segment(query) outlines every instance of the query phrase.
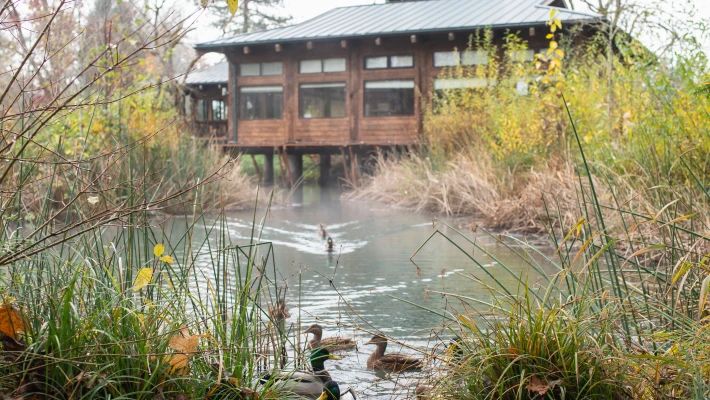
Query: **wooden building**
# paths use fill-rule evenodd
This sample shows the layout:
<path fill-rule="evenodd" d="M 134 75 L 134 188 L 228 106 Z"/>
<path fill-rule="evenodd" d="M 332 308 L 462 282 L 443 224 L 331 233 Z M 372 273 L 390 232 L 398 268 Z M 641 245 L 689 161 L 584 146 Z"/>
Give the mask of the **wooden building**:
<path fill-rule="evenodd" d="M 553 7 L 565 27 L 596 22 L 599 16 L 569 10 L 564 0 L 404 0 L 371 5 L 337 8 L 300 24 L 224 38 L 198 44 L 195 48 L 202 53 L 217 52 L 225 54 L 229 65 L 227 93 L 229 114 L 228 125 L 229 145 L 250 153 L 272 154 L 274 150 L 295 154 L 324 154 L 366 149 L 378 146 L 412 145 L 422 141 L 422 101 L 429 101 L 431 90 L 487 84 L 473 81 L 438 79 L 444 68 L 459 65 L 475 65 L 488 62 L 488 57 L 476 51 L 453 52 L 467 49 L 470 35 L 486 27 L 493 31 L 495 41 L 500 43 L 508 31 L 517 32 L 529 43 L 530 50 L 520 56 L 532 61 L 535 49 L 548 46 L 546 23 Z"/>
<path fill-rule="evenodd" d="M 228 132 L 228 119 L 229 111 L 227 94 L 229 66 L 227 62 L 222 62 L 205 69 L 190 72 L 185 81 L 185 113 L 189 118 L 192 124 L 191 129 L 198 137 L 214 140 L 220 143 L 227 143 L 231 137 Z"/>

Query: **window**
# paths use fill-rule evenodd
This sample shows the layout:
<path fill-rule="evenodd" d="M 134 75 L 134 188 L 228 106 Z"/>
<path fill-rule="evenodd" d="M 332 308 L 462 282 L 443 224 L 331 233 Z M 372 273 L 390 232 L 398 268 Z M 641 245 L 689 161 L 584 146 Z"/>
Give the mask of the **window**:
<path fill-rule="evenodd" d="M 364 99 L 364 115 L 369 117 L 376 116 L 405 116 L 414 115 L 414 80 L 388 80 L 386 81 L 371 81 L 365 82 Z"/>
<path fill-rule="evenodd" d="M 270 76 L 281 75 L 283 72 L 283 64 L 280 62 L 266 62 L 262 63 L 244 63 L 239 65 L 239 76 Z"/>
<path fill-rule="evenodd" d="M 208 117 L 208 113 L 207 104 L 204 99 L 198 99 L 197 102 L 197 121 L 206 121 Z"/>
<path fill-rule="evenodd" d="M 414 59 L 412 55 L 394 55 L 392 56 L 375 56 L 365 57 L 365 69 L 381 69 L 394 68 L 392 69 L 401 68 L 409 68 L 413 67 L 414 63 Z"/>
<path fill-rule="evenodd" d="M 218 121 L 227 120 L 227 107 L 226 103 L 222 100 L 212 100 L 212 120 Z"/>
<path fill-rule="evenodd" d="M 299 112 L 301 118 L 342 118 L 346 116 L 346 83 L 320 83 L 318 84 L 304 84 L 300 85 L 299 92 L 300 96 L 299 103 Z"/>
<path fill-rule="evenodd" d="M 534 49 L 528 49 L 524 50 L 512 51 L 510 54 L 511 60 L 517 62 L 529 62 L 533 61 L 535 57 L 535 53 Z"/>
<path fill-rule="evenodd" d="M 438 52 L 434 52 L 434 67 L 448 67 L 465 66 L 484 65 L 488 64 L 488 56 L 486 52 L 482 50 L 468 51 L 460 51 Z"/>
<path fill-rule="evenodd" d="M 283 86 L 255 86 L 253 87 L 241 87 L 239 100 L 240 108 L 240 114 L 239 118 L 242 120 L 282 119 L 283 93 Z"/>
<path fill-rule="evenodd" d="M 477 88 L 486 87 L 489 83 L 488 79 L 484 78 L 461 78 L 457 79 L 434 79 L 434 90 L 459 89 L 473 88 Z"/>
<path fill-rule="evenodd" d="M 327 59 L 301 60 L 300 63 L 299 72 L 302 74 L 324 73 L 337 72 L 346 72 L 346 58 L 329 58 Z"/>

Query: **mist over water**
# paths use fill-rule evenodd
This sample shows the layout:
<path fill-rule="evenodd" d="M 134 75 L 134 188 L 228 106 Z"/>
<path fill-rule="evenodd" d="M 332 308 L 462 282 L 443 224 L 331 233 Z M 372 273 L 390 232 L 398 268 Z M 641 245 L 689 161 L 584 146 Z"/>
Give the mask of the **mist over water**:
<path fill-rule="evenodd" d="M 291 316 L 287 321 L 287 330 L 300 332 L 316 321 L 324 326 L 324 337 L 335 335 L 356 337 L 359 350 L 341 354 L 343 361 L 327 361 L 326 367 L 342 387 L 354 386 L 361 397 L 377 399 L 402 398 L 417 384 L 421 377 L 418 373 L 406 373 L 388 380 L 382 380 L 383 374 L 366 369 L 366 360 L 375 347 L 364 345 L 371 335 L 350 328 L 338 327 L 338 323 L 381 332 L 415 347 L 430 348 L 437 343 L 451 338 L 451 332 L 432 336 L 446 323 L 442 317 L 410 303 L 443 313 L 463 309 L 461 302 L 434 292 L 456 293 L 486 302 L 490 301 L 489 292 L 476 278 L 493 285 L 485 270 L 495 276 L 500 282 L 516 287 L 516 281 L 495 260 L 479 251 L 474 252 L 471 245 L 441 224 L 432 227 L 432 218 L 440 216 L 395 209 L 383 205 L 359 202 L 331 200 L 322 202 L 317 189 L 306 188 L 304 205 L 299 207 L 274 207 L 267 218 L 260 242 L 272 242 L 276 267 L 276 279 L 287 286 L 287 305 Z M 252 234 L 253 211 L 228 213 L 225 226 L 233 243 L 248 244 Z M 511 251 L 486 234 L 461 231 L 488 249 L 500 261 L 510 268 L 520 264 Z M 473 262 L 458 248 L 441 236 L 434 237 L 414 258 L 416 265 L 409 260 L 412 255 L 437 228 L 475 257 L 480 266 Z M 335 242 L 335 251 L 328 253 L 318 230 L 318 223 L 324 223 L 328 234 Z M 413 352 L 391 342 L 387 352 Z M 470 300 L 466 306 L 470 310 L 485 311 L 485 307 Z M 197 264 L 208 268 L 209 254 L 198 257 Z M 529 282 L 534 285 L 540 278 L 530 270 Z M 513 273 L 526 277 L 528 272 L 517 269 Z M 257 223 L 264 216 L 265 210 L 258 210 Z M 270 262 L 266 273 L 274 279 Z M 197 226 L 196 232 L 205 231 L 204 227 Z M 205 270 L 203 276 L 210 276 L 211 271 Z"/>

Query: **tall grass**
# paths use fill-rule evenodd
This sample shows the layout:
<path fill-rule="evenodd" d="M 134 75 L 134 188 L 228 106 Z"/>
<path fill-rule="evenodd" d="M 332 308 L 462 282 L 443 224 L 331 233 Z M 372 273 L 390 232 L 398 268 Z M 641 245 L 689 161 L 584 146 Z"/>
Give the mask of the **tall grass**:
<path fill-rule="evenodd" d="M 598 189 L 601 183 L 612 188 L 618 175 L 598 166 L 589 158 L 576 128 L 574 134 L 581 158 L 578 174 L 578 222 L 564 227 L 549 225 L 548 230 L 555 252 L 541 251 L 512 236 L 504 235 L 492 236 L 519 256 L 514 262 L 527 266 L 530 276 L 543 275 L 548 284 L 529 287 L 527 277 L 514 275 L 503 263 L 503 271 L 512 275 L 520 285 L 516 288 L 499 286 L 489 287 L 494 300 L 486 317 L 473 313 L 456 315 L 453 332 L 460 337 L 458 349 L 442 379 L 436 383 L 440 393 L 448 398 L 640 398 L 645 399 L 684 398 L 703 399 L 710 396 L 710 379 L 707 322 L 707 294 L 709 285 L 707 222 L 703 199 L 686 196 L 691 192 L 686 183 L 665 180 L 631 194 L 612 190 L 602 196 Z M 689 175 L 699 179 L 690 186 L 701 185 L 701 169 L 687 161 L 693 157 L 686 153 L 676 155 Z M 559 210 L 554 199 L 545 197 L 548 220 Z M 476 250 L 488 254 L 485 248 L 458 231 Z M 473 300 L 454 294 L 446 295 L 467 303 Z M 545 272 L 549 267 L 557 272 L 551 275 Z M 635 204 L 644 204 L 643 210 L 635 209 Z"/>

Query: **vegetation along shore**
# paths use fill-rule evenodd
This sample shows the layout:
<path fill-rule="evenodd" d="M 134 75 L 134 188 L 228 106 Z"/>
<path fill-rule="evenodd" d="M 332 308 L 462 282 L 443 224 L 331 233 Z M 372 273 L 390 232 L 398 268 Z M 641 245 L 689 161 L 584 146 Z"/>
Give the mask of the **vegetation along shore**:
<path fill-rule="evenodd" d="M 392 22 L 420 13 L 455 11 L 462 19 L 486 13 L 461 8 L 458 0 L 387 1 L 336 9 L 317 18 L 341 18 L 311 31 L 287 17 L 291 0 L 229 0 L 189 5 L 137 0 L 78 3 L 62 0 L 29 3 L 9 0 L 0 3 L 0 143 L 0 394 L 3 399 L 344 399 L 369 398 L 476 399 L 710 399 L 710 72 L 707 55 L 707 22 L 692 4 L 671 14 L 665 1 L 564 2 L 512 1 L 532 22 L 399 32 L 382 21 L 377 34 L 337 35 L 327 29 L 344 29 L 383 15 Z M 366 204 L 376 208 L 413 210 L 432 224 L 402 224 L 431 235 L 416 243 L 392 240 L 399 227 L 375 226 L 376 220 L 326 222 L 326 195 L 335 192 L 335 204 Z M 394 279 L 374 273 L 356 290 L 342 282 L 363 274 L 354 259 L 391 270 L 393 246 L 412 255 Z M 369 320 L 386 300 L 434 322 L 424 334 L 406 322 L 394 327 L 400 308 L 382 318 L 393 326 L 377 326 Z M 226 54 L 225 80 L 193 79 L 209 50 Z M 275 210 L 292 209 L 312 222 L 295 221 L 273 230 Z M 191 45 L 208 24 L 225 35 L 222 39 Z M 319 187 L 322 203 L 302 201 L 302 187 Z M 435 280 L 420 275 L 424 262 L 442 271 Z M 344 227 L 359 224 L 360 242 L 344 234 Z M 427 282 L 418 302 L 407 296 L 421 287 L 409 282 Z M 366 246 L 379 240 L 389 251 L 377 252 Z M 444 284 L 450 275 L 460 284 L 452 291 Z M 327 143 L 337 133 L 347 145 Z"/>

